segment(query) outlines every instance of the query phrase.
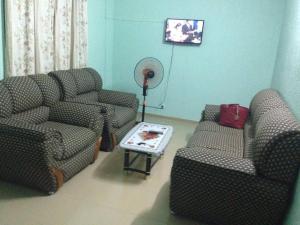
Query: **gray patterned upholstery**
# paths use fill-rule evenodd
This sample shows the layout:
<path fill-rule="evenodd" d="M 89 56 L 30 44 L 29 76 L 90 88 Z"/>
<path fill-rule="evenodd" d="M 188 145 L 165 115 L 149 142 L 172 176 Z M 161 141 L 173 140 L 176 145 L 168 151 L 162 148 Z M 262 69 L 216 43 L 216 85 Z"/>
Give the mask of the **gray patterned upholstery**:
<path fill-rule="evenodd" d="M 241 135 L 232 135 L 224 133 L 220 133 L 205 131 L 200 131 L 202 132 L 198 132 L 191 137 L 187 144 L 187 148 L 200 147 L 215 150 L 224 151 L 229 155 L 233 157 L 239 157 L 243 156 L 243 136 Z"/>
<path fill-rule="evenodd" d="M 70 72 L 70 70 L 61 70 L 59 71 L 54 71 L 49 73 L 50 76 L 55 78 L 59 84 L 59 86 L 61 90 L 62 95 L 60 99 L 62 100 L 66 100 L 70 98 L 74 98 L 77 94 L 77 88 L 76 83 Z"/>
<path fill-rule="evenodd" d="M 242 135 L 243 133 L 244 132 L 240 129 L 235 129 L 228 127 L 226 127 L 221 125 L 220 126 L 218 122 L 210 121 L 202 121 L 196 128 L 194 132 L 195 133 L 199 132 L 200 131 L 205 131 L 218 132 L 235 135 Z"/>
<path fill-rule="evenodd" d="M 280 98 L 278 97 L 279 98 L 274 98 L 266 100 L 263 103 L 256 107 L 255 111 L 252 114 L 252 123 L 253 129 L 255 132 L 257 123 L 262 116 L 268 111 L 280 108 L 288 108 L 287 104 Z"/>
<path fill-rule="evenodd" d="M 99 101 L 104 103 L 121 106 L 131 108 L 137 111 L 138 107 L 136 99 L 136 95 L 128 93 L 116 91 L 107 90 L 103 90 L 99 92 Z"/>
<path fill-rule="evenodd" d="M 95 81 L 95 90 L 97 91 L 101 91 L 102 89 L 103 83 L 102 79 L 100 75 L 97 71 L 92 68 L 85 68 L 85 70 L 89 72 L 93 77 Z"/>
<path fill-rule="evenodd" d="M 253 153 L 253 159 L 258 172 L 261 175 L 277 181 L 291 183 L 296 179 L 298 172 L 298 166 L 300 162 L 300 124 L 287 109 L 273 109 L 261 117 L 258 123 L 254 144 Z"/>
<path fill-rule="evenodd" d="M 205 109 L 203 113 L 203 117 L 202 120 L 205 121 L 212 121 L 217 122 L 219 120 L 220 112 L 220 106 L 218 105 L 207 105 L 206 104 Z"/>
<path fill-rule="evenodd" d="M 90 92 L 78 95 L 74 98 L 73 97 L 72 101 L 77 102 L 84 101 L 93 102 L 97 102 L 98 100 L 98 92 L 94 91 L 92 91 Z"/>
<path fill-rule="evenodd" d="M 56 150 L 56 158 L 57 160 L 61 160 L 68 159 L 72 157 L 83 149 L 84 149 L 96 140 L 96 135 L 92 130 L 82 127 L 75 126 L 51 121 L 46 122 L 39 125 L 47 128 L 51 128 L 60 132 L 62 136 L 64 147 L 62 152 L 57 152 L 59 149 Z"/>
<path fill-rule="evenodd" d="M 36 82 L 40 89 L 41 89 L 44 101 L 43 104 L 47 106 L 51 106 L 60 100 L 60 95 L 61 95 L 59 86 L 56 80 L 44 74 L 40 74 L 38 75 L 31 75 L 30 78 L 34 80 Z"/>
<path fill-rule="evenodd" d="M 8 89 L 11 96 L 13 108 L 13 113 L 17 113 L 25 111 L 42 105 L 43 101 L 43 98 L 42 93 L 37 84 L 31 79 L 26 79 L 23 77 L 11 77 L 11 78 L 3 80 L 3 82 L 7 89 Z"/>
<path fill-rule="evenodd" d="M 101 114 L 99 109 L 96 107 L 88 105 L 84 105 L 76 103 L 66 102 L 59 102 L 54 105 L 54 106 L 50 108 L 50 113 L 49 120 L 62 123 L 74 125 L 81 127 L 85 127 L 88 128 L 94 132 L 98 137 L 101 136 L 103 127 L 103 118 Z"/>
<path fill-rule="evenodd" d="M 19 183 L 48 192 L 55 192 L 58 188 L 58 184 L 56 178 L 51 172 L 50 167 L 59 167 L 53 159 L 52 151 L 61 148 L 61 143 L 62 141 L 60 133 L 34 124 L 27 123 L 20 121 L 15 121 L 11 119 L 0 119 L 0 141 L 1 145 L 0 152 L 0 178 L 9 181 Z"/>
<path fill-rule="evenodd" d="M 90 92 L 92 91 L 96 91 L 96 83 L 94 77 L 87 70 L 83 69 L 74 69 L 70 70 L 71 75 L 72 74 L 76 84 L 77 88 L 77 95 Z"/>
<path fill-rule="evenodd" d="M 131 128 L 135 126 L 136 122 L 135 120 L 131 120 L 131 121 L 127 123 L 123 126 L 120 128 L 114 128 L 113 126 L 112 131 L 113 134 L 114 132 L 116 139 L 117 143 L 119 143 L 122 139 L 128 132 Z"/>
<path fill-rule="evenodd" d="M 101 149 L 106 150 L 112 150 L 120 138 L 120 135 L 124 135 L 129 131 L 136 120 L 137 113 L 139 102 L 135 94 L 102 89 L 102 80 L 98 72 L 91 68 L 84 68 L 80 69 L 73 69 L 65 71 L 58 71 L 50 72 L 48 76 L 54 77 L 60 85 L 63 95 L 62 99 L 69 102 L 74 102 L 89 105 L 93 105 L 98 107 L 102 114 L 104 119 L 103 134 L 103 139 Z M 66 90 L 73 90 L 72 95 L 66 94 Z M 122 131 L 118 133 L 118 138 L 117 135 L 118 128 Z M 75 91 L 77 95 L 74 95 Z"/>
<path fill-rule="evenodd" d="M 114 115 L 112 119 L 112 126 L 116 128 L 120 128 L 128 122 L 136 119 L 136 112 L 132 108 L 117 106 L 117 104 L 114 108 Z"/>
<path fill-rule="evenodd" d="M 170 208 L 176 214 L 190 217 L 207 224 L 230 225 L 252 225 L 256 224 L 271 225 L 280 225 L 283 221 L 291 200 L 300 165 L 300 125 L 288 108 L 286 104 L 275 90 L 269 89 L 258 92 L 250 104 L 251 116 L 245 124 L 244 130 L 238 130 L 231 128 L 218 126 L 218 106 L 207 106 L 200 122 L 193 135 L 185 148 L 178 150 L 174 160 L 171 175 L 170 200 Z"/>
<path fill-rule="evenodd" d="M 0 179 L 1 179 L 37 188 L 48 193 L 55 193 L 61 185 L 85 167 L 94 161 L 99 147 L 99 138 L 102 134 L 103 126 L 103 119 L 99 109 L 93 106 L 87 106 L 76 103 L 59 102 L 60 94 L 58 86 L 55 80 L 45 75 L 35 75 L 26 77 L 15 77 L 6 79 L 0 83 L 0 105 L 7 108 L 0 111 Z"/>
<path fill-rule="evenodd" d="M 66 181 L 68 180 L 76 174 L 80 172 L 82 170 L 88 165 L 95 160 L 95 147 L 94 143 L 91 143 L 91 144 L 83 149 L 83 150 L 76 154 L 76 156 L 66 160 L 61 160 L 60 163 L 61 163 L 60 168 L 64 173 L 64 181 Z"/>
<path fill-rule="evenodd" d="M 16 120 L 22 121 L 35 124 L 39 124 L 45 122 L 49 119 L 49 107 L 45 106 L 39 106 L 39 107 L 29 110 L 19 113 L 14 114 L 10 117 Z"/>
<path fill-rule="evenodd" d="M 259 105 L 264 103 L 267 100 L 274 98 L 279 98 L 280 96 L 278 92 L 276 90 L 272 89 L 266 89 L 259 91 L 253 98 L 250 104 L 250 106 L 249 108 L 252 113 L 255 112 L 255 111 Z"/>
<path fill-rule="evenodd" d="M 7 89 L 3 84 L 4 83 L 0 82 L 0 94 L 1 98 L 0 99 L 0 116 L 1 118 L 10 117 L 12 113 L 13 109 L 12 104 L 11 97 Z"/>

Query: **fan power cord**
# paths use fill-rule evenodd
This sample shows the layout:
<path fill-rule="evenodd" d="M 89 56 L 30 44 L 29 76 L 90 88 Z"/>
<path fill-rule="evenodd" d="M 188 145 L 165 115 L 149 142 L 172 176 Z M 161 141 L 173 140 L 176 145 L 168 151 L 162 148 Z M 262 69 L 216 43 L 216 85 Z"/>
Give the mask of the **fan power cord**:
<path fill-rule="evenodd" d="M 164 95 L 162 102 L 159 104 L 159 108 L 162 109 L 164 109 L 165 105 L 165 102 L 167 97 L 169 85 L 169 82 L 172 71 L 173 64 L 174 52 L 175 45 L 173 43 L 172 48 L 170 62 L 169 66 L 167 79 L 166 84 Z"/>

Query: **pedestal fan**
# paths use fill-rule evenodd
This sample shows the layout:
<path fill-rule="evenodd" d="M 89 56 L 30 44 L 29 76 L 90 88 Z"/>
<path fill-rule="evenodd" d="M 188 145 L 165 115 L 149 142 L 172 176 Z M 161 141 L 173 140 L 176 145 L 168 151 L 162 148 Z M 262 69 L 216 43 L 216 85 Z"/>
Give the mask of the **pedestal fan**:
<path fill-rule="evenodd" d="M 134 75 L 135 80 L 138 85 L 143 88 L 143 101 L 142 118 L 142 122 L 144 122 L 146 103 L 146 98 L 148 89 L 152 89 L 156 87 L 160 84 L 163 79 L 164 71 L 163 65 L 162 64 L 158 59 L 150 57 L 146 57 L 148 58 L 144 58 L 138 62 L 135 68 Z"/>

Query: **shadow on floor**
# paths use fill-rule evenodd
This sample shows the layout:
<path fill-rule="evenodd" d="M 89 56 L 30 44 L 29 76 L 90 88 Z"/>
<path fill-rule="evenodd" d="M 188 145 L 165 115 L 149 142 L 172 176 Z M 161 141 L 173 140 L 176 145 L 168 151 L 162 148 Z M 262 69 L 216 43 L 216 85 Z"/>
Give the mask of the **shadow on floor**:
<path fill-rule="evenodd" d="M 24 186 L 12 183 L 4 182 L 5 181 L 0 181 L 0 201 L 5 200 L 15 199 L 22 198 L 29 198 L 38 197 L 49 196 L 37 190 L 32 189 Z"/>
<path fill-rule="evenodd" d="M 156 222 L 155 221 L 155 225 L 200 225 L 198 222 L 190 220 L 189 219 L 178 216 L 171 214 L 169 207 L 169 191 L 170 183 L 166 182 L 162 187 L 156 198 L 155 202 L 151 209 L 142 213 L 133 221 L 131 225 L 136 225 L 145 224 L 145 221 L 154 221 L 158 218 L 160 218 L 160 220 Z M 200 224 L 203 225 L 205 224 Z"/>
<path fill-rule="evenodd" d="M 104 153 L 108 155 L 101 161 L 101 162 L 94 172 L 93 176 L 100 179 L 106 179 L 113 182 L 119 183 L 138 184 L 143 182 L 144 180 L 144 175 L 142 174 L 131 172 L 126 173 L 128 172 L 123 171 L 124 150 L 117 146 L 112 153 Z M 145 166 L 145 159 L 142 155 L 134 164 L 134 167 L 141 169 Z"/>

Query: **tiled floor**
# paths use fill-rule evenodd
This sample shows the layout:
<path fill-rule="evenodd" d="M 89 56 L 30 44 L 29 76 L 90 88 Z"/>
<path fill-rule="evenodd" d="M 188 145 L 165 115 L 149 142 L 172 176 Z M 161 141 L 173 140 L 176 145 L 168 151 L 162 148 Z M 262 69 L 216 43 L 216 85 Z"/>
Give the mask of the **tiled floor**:
<path fill-rule="evenodd" d="M 174 126 L 174 133 L 165 155 L 154 167 L 152 171 L 152 175 L 145 180 L 143 176 L 138 174 L 133 173 L 127 174 L 122 171 L 123 155 L 122 150 L 118 149 L 111 153 L 100 152 L 98 160 L 94 164 L 89 166 L 69 181 L 54 195 L 50 196 L 46 196 L 41 193 L 31 189 L 0 181 L 0 225 L 197 225 L 197 222 L 178 217 L 171 215 L 168 207 L 169 197 L 169 180 L 172 161 L 176 150 L 186 144 L 186 140 L 190 137 L 196 125 L 196 122 L 183 121 L 153 116 L 147 116 L 147 121 L 168 124 Z"/>

